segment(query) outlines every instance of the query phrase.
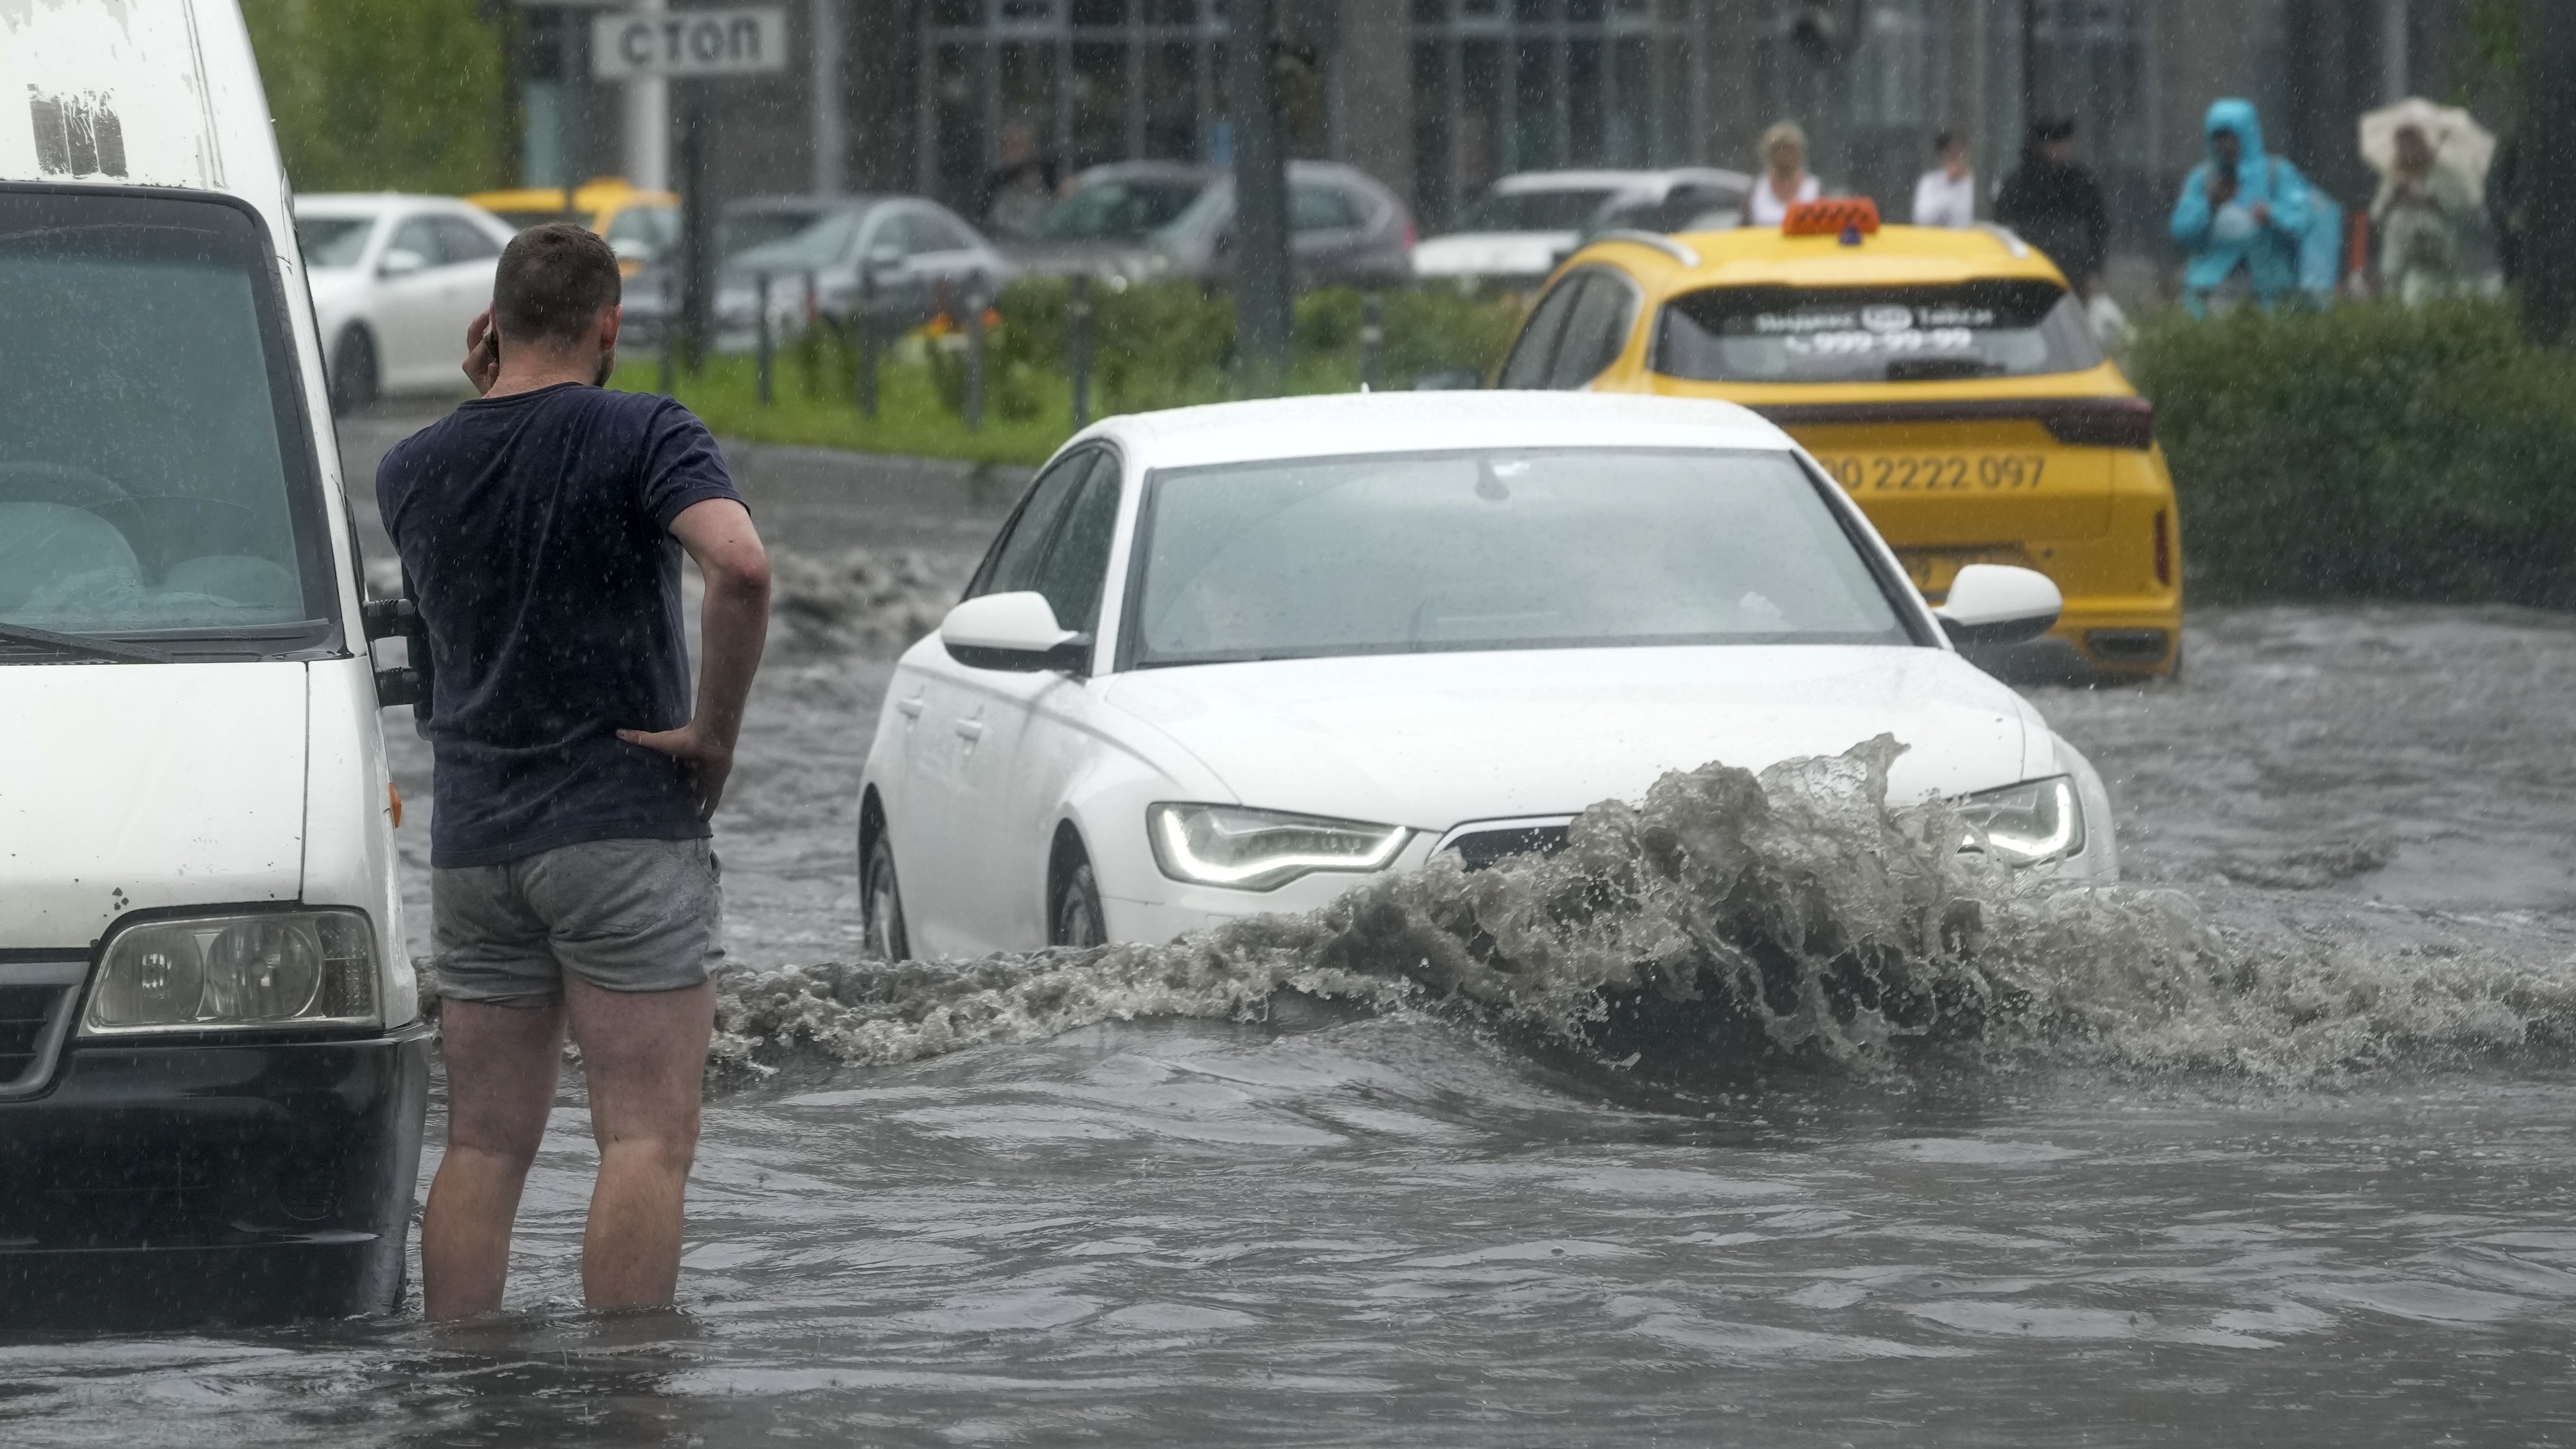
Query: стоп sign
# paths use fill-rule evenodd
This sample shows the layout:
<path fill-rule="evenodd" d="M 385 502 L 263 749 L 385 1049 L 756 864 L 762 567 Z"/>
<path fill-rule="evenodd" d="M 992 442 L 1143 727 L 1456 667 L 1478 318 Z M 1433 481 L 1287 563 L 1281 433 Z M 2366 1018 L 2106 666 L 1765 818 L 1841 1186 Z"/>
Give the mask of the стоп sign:
<path fill-rule="evenodd" d="M 600 15 L 593 18 L 592 47 L 595 77 L 605 80 L 744 75 L 784 70 L 787 58 L 787 24 L 784 10 L 776 6 Z"/>

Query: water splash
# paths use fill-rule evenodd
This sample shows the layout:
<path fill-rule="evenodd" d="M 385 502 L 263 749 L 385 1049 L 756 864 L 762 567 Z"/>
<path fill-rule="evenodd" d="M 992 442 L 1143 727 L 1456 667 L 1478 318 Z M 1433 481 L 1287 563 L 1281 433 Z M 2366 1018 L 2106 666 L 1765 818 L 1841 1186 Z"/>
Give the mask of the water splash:
<path fill-rule="evenodd" d="M 1719 764 L 1664 775 L 1638 803 L 1603 802 L 1577 818 L 1564 850 L 1469 871 L 1447 856 L 1420 871 L 1374 877 L 1315 912 L 1242 918 L 1168 943 L 997 956 L 969 963 L 869 963 L 726 972 L 720 982 L 719 1071 L 749 1072 L 801 1051 L 857 1064 L 889 1064 L 985 1043 L 1040 1039 L 1095 1022 L 1162 1016 L 1260 1020 L 1284 991 L 1382 1009 L 1462 1009 L 1528 1039 L 1625 1068 L 1683 1074 L 1795 1061 L 1844 1071 L 1889 1071 L 1913 1042 L 1949 1041 L 1989 1055 L 2074 1055 L 2139 1067 L 2219 1069 L 2284 1080 L 2374 1064 L 2413 1050 L 2511 1047 L 2576 1038 L 2576 971 L 2506 958 L 2212 923 L 2193 900 L 2170 890 L 2070 886 L 1957 847 L 1970 828 L 1947 802 L 1890 805 L 1886 769 L 1903 747 L 1885 735 L 1837 756 L 1788 761 L 1757 774 Z"/>

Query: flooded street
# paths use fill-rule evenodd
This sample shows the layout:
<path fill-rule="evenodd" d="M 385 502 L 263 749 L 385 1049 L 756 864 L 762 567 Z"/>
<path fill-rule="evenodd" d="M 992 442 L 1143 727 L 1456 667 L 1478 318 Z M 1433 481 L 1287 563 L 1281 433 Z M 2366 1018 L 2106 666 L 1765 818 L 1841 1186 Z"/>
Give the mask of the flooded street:
<path fill-rule="evenodd" d="M 2031 696 L 2098 765 L 2116 799 L 2131 905 L 2087 913 L 2008 895 L 1984 903 L 2023 980 L 2062 983 L 2014 1036 L 1888 1051 L 1860 1070 L 1798 1060 L 1646 1075 L 1547 1044 L 1508 1013 L 1414 989 L 1388 1006 L 1207 986 L 1198 1016 L 1151 1016 L 1103 963 L 1045 964 L 1088 1002 L 1054 1035 L 1003 1009 L 980 1046 L 864 1052 L 766 1041 L 708 1104 L 678 1316 L 597 1319 L 579 1311 L 578 1240 L 595 1158 L 583 1113 L 559 1112 L 528 1191 L 506 1318 L 444 1333 L 409 1317 L 240 1333 L 0 1341 L 0 1442 L 31 1445 L 995 1443 L 2039 1445 L 2191 1442 L 2510 1445 L 2576 1443 L 2576 753 L 2576 618 L 2507 609 L 2253 607 L 2195 613 L 2178 684 Z M 889 665 L 861 636 L 937 580 L 960 577 L 1016 480 L 872 469 L 779 449 L 738 460 L 788 592 L 719 829 L 733 958 L 756 970 L 856 959 L 855 787 Z M 385 717 L 412 820 L 402 833 L 413 950 L 426 945 L 428 754 L 400 711 Z M 890 980 L 878 1021 L 932 1017 L 957 991 Z M 355 492 L 397 426 L 345 428 Z M 738 1031 L 778 1023 L 736 996 Z M 871 549 L 868 599 L 844 550 Z M 1255 968 L 1212 947 L 1208 972 Z"/>

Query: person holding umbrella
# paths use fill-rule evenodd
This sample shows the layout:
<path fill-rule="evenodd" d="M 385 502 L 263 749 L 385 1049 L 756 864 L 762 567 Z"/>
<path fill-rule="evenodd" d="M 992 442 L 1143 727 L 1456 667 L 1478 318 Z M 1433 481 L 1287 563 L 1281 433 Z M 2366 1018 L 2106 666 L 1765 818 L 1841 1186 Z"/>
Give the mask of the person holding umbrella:
<path fill-rule="evenodd" d="M 2410 305 L 2479 289 L 2489 274 L 2475 241 L 2483 212 L 2482 186 L 2494 149 L 2493 139 L 2464 112 L 2411 98 L 2362 117 L 2360 128 L 2361 153 L 2383 177 L 2369 213 L 2379 233 L 2379 271 L 2383 294 Z"/>

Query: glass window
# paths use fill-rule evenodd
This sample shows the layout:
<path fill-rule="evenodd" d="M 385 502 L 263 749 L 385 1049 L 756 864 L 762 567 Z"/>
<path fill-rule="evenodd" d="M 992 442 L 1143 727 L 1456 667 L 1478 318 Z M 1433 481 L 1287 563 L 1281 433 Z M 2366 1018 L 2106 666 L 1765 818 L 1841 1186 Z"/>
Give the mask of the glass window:
<path fill-rule="evenodd" d="M 832 266 L 846 259 L 854 249 L 864 213 L 847 210 L 831 213 L 792 234 L 725 256 L 726 267 L 743 271 L 793 271 Z"/>
<path fill-rule="evenodd" d="M 1003 533 L 998 537 L 964 596 L 971 598 L 990 593 L 1014 592 L 1032 589 L 1053 525 L 1093 466 L 1094 451 L 1088 449 L 1058 461 L 1036 479 Z"/>
<path fill-rule="evenodd" d="M 347 269 L 358 265 L 374 226 L 374 217 L 299 217 L 294 226 L 308 267 L 319 270 Z"/>
<path fill-rule="evenodd" d="M 418 256 L 426 267 L 442 265 L 442 249 L 433 219 L 428 217 L 414 217 L 402 223 L 389 242 L 387 252 L 408 251 Z"/>
<path fill-rule="evenodd" d="M 480 229 L 461 219 L 452 216 L 435 218 L 435 227 L 445 261 L 451 264 L 497 257 L 502 249 L 501 245 Z"/>
<path fill-rule="evenodd" d="M 1085 181 L 1050 208 L 1035 224 L 1033 235 L 1050 240 L 1140 239 L 1176 219 L 1201 193 L 1204 183 L 1188 177 L 1131 177 L 1111 176 Z"/>
<path fill-rule="evenodd" d="M 1155 476 L 1135 644 L 1140 666 L 1369 654 L 1541 648 L 1796 643 L 1909 644 L 1896 609 L 1807 472 L 1784 452 L 1570 449 L 1337 457 L 1178 469 Z"/>
<path fill-rule="evenodd" d="M 2099 366 L 2104 357 L 2080 307 L 2062 286 L 2047 281 L 1995 279 L 1953 284 L 1816 290 L 1775 287 L 1712 288 L 1684 294 L 1663 306 L 1652 367 L 1663 374 L 1695 380 L 1805 382 L 1901 382 L 2073 372 Z"/>
<path fill-rule="evenodd" d="M 0 194 L 0 393 L 12 403 L 0 419 L 0 622 L 65 633 L 148 637 L 177 655 L 242 655 L 242 639 L 267 640 L 252 655 L 311 644 L 324 635 L 333 595 L 308 441 L 286 391 L 293 379 L 280 301 L 266 263 L 274 245 L 245 213 L 217 203 L 104 195 Z"/>
<path fill-rule="evenodd" d="M 1115 456 L 1102 452 L 1075 503 L 1067 510 L 1054 542 L 1033 584 L 1047 599 L 1061 628 L 1087 632 L 1096 628 L 1120 500 L 1121 465 Z"/>
<path fill-rule="evenodd" d="M 729 261 L 753 249 L 794 237 L 823 220 L 829 213 L 820 208 L 790 207 L 780 208 L 764 207 L 760 209 L 729 210 L 719 218 L 716 228 L 717 252 L 719 261 Z"/>
<path fill-rule="evenodd" d="M 1595 270 L 1569 315 L 1563 337 L 1556 349 L 1548 373 L 1548 387 L 1565 390 L 1581 389 L 1605 368 L 1625 344 L 1634 316 L 1635 293 L 1619 277 Z"/>
<path fill-rule="evenodd" d="M 1351 197 L 1337 188 L 1317 185 L 1292 186 L 1290 198 L 1290 229 L 1296 232 L 1357 229 L 1363 224 L 1359 209 Z"/>
<path fill-rule="evenodd" d="M 623 208 L 614 215 L 605 237 L 613 245 L 622 242 L 638 243 L 647 248 L 651 254 L 658 255 L 676 246 L 679 227 L 678 211 L 674 206 L 648 205 Z"/>
<path fill-rule="evenodd" d="M 1551 188 L 1488 193 L 1469 206 L 1455 229 L 1466 232 L 1521 232 L 1580 231 L 1617 192 L 1601 188 Z"/>
<path fill-rule="evenodd" d="M 1547 386 L 1555 350 L 1589 278 L 1589 272 L 1578 272 L 1552 289 L 1533 310 L 1495 384 L 1502 389 L 1535 389 Z"/>

